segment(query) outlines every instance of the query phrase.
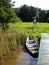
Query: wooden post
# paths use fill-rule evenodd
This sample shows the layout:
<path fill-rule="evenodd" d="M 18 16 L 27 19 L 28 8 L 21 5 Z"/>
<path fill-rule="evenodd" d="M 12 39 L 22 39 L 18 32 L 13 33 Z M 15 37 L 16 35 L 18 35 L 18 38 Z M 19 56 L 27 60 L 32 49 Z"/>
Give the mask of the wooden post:
<path fill-rule="evenodd" d="M 37 20 L 36 22 L 37 17 L 32 17 L 33 19 L 33 28 L 34 28 L 36 24 L 37 27 Z"/>

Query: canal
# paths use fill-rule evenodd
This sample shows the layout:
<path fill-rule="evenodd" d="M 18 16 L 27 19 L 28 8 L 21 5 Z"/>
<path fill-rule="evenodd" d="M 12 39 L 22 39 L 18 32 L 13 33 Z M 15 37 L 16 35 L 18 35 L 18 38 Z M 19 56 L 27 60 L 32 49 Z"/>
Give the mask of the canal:
<path fill-rule="evenodd" d="M 39 58 L 33 58 L 28 52 L 23 50 L 24 49 L 15 49 L 17 50 L 13 50 L 9 53 L 3 57 L 2 62 L 2 64 L 0 61 L 0 65 L 37 65 L 38 59 Z"/>

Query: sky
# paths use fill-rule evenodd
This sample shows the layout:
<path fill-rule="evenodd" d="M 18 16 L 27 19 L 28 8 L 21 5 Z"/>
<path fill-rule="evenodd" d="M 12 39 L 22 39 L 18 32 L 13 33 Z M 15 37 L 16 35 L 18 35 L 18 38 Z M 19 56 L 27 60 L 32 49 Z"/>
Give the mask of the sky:
<path fill-rule="evenodd" d="M 45 10 L 49 10 L 49 0 L 12 0 L 12 2 L 15 1 L 15 7 L 19 7 L 24 5 L 25 4 L 29 6 L 32 6 L 40 8 Z"/>

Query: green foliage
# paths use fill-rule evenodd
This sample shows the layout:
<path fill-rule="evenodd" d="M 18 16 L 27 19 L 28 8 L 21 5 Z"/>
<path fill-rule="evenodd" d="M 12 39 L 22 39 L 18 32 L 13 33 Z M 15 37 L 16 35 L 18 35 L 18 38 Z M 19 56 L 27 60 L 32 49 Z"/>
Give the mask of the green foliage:
<path fill-rule="evenodd" d="M 11 7 L 10 2 L 12 1 L 10 0 L 1 0 L 0 3 L 0 7 L 4 7 L 5 8 L 6 7 L 7 8 Z"/>
<path fill-rule="evenodd" d="M 18 15 L 22 20 L 23 21 L 32 21 L 32 17 L 36 16 L 36 9 L 33 7 L 32 6 L 30 7 L 26 5 L 25 5 L 21 7 L 20 6 L 20 10 Z"/>
<path fill-rule="evenodd" d="M 49 18 L 47 18 L 47 22 L 49 22 Z"/>
<path fill-rule="evenodd" d="M 46 13 L 43 9 L 42 11 L 40 11 L 39 15 L 39 19 L 42 23 L 43 22 L 45 21 L 45 17 Z"/>
<path fill-rule="evenodd" d="M 45 18 L 46 16 L 46 21 L 49 22 L 48 18 L 49 20 L 49 9 L 48 12 L 47 11 Z"/>
<path fill-rule="evenodd" d="M 6 21 L 8 15 L 3 8 L 4 7 L 0 7 L 0 23 L 4 23 L 4 21 Z"/>
<path fill-rule="evenodd" d="M 17 16 L 19 16 L 20 9 L 18 8 L 14 8 L 14 10 Z"/>
<path fill-rule="evenodd" d="M 15 35 L 12 34 L 11 36 L 8 36 L 8 46 L 10 50 L 16 48 L 17 44 Z M 12 38 L 12 36 L 13 36 L 13 37 Z"/>
<path fill-rule="evenodd" d="M 49 10 L 41 10 L 40 8 L 36 8 L 31 6 L 24 5 L 19 8 L 16 8 L 14 9 L 17 16 L 20 17 L 23 22 L 26 22 L 24 21 L 29 22 L 33 21 L 33 18 L 31 17 L 37 17 L 37 21 L 43 22 L 47 22 L 47 20 L 49 17 Z"/>
<path fill-rule="evenodd" d="M 4 30 L 8 28 L 8 23 L 14 23 L 20 21 L 21 21 L 21 19 L 17 17 L 14 11 L 14 9 L 12 9 L 10 2 L 11 4 L 11 0 L 1 0 L 0 5 L 0 20 L 1 26 L 3 31 L 6 31 Z"/>

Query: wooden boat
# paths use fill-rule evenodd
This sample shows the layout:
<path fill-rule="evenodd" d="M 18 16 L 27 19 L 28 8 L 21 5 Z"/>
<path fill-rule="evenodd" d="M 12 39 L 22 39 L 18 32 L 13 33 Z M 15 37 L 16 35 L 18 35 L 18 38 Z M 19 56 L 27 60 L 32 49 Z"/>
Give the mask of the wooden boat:
<path fill-rule="evenodd" d="M 28 36 L 30 37 L 27 37 L 26 43 L 26 47 L 29 53 L 35 58 L 39 57 L 38 56 L 39 51 L 39 47 L 37 41 L 35 41 L 32 37 Z"/>

